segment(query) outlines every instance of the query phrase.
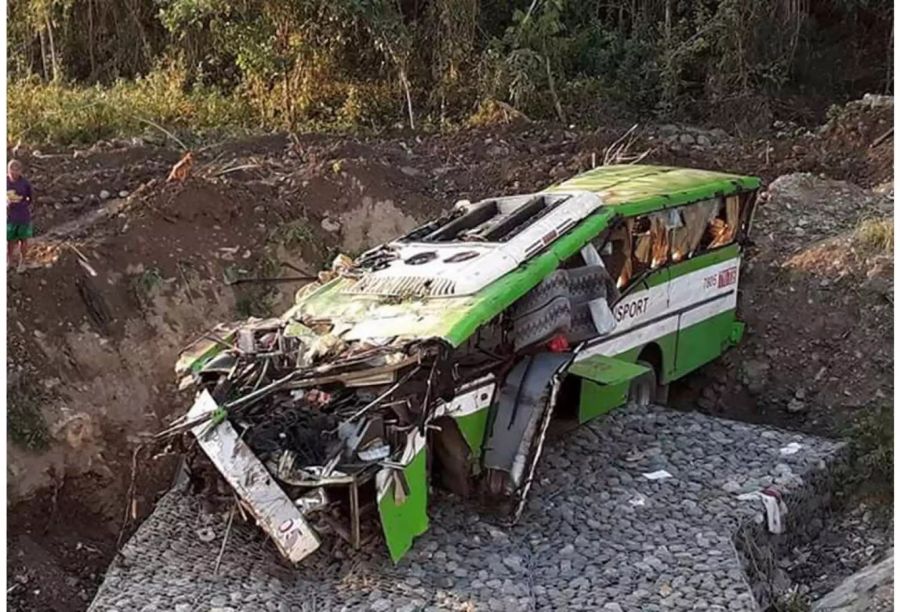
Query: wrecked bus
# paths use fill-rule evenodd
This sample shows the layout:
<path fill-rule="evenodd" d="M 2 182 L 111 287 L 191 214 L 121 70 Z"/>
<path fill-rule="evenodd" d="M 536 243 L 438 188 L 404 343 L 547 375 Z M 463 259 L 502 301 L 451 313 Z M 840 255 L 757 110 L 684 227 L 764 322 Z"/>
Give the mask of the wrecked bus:
<path fill-rule="evenodd" d="M 641 405 L 664 400 L 667 384 L 717 357 L 740 339 L 744 330 L 735 313 L 742 243 L 750 228 L 758 178 L 675 167 L 627 165 L 597 168 L 537 193 L 459 202 L 451 210 L 402 237 L 372 249 L 353 260 L 339 258 L 331 271 L 297 293 L 294 307 L 277 319 L 248 321 L 218 328 L 184 352 L 176 368 L 185 386 L 196 385 L 198 392 L 193 408 L 174 426 L 193 433 L 202 451 L 285 558 L 296 563 L 318 548 L 323 533 L 338 534 L 357 548 L 376 515 L 391 558 L 397 562 L 428 527 L 428 501 L 431 484 L 502 508 L 516 521 L 522 511 L 550 422 L 581 424 L 630 401 Z"/>

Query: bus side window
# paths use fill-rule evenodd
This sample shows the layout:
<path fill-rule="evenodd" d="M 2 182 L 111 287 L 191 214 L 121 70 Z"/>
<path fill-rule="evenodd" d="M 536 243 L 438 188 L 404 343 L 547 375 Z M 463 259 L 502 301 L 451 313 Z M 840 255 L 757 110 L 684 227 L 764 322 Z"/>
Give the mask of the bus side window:
<path fill-rule="evenodd" d="M 668 212 L 664 211 L 635 219 L 634 240 L 635 275 L 639 274 L 648 269 L 656 269 L 668 262 L 669 240 L 669 229 Z"/>
<path fill-rule="evenodd" d="M 736 237 L 740 222 L 741 198 L 737 194 L 723 198 L 716 199 L 717 207 L 715 216 L 710 220 L 705 238 L 702 244 L 703 249 L 713 249 L 732 243 Z"/>
<path fill-rule="evenodd" d="M 672 230 L 671 251 L 672 261 L 676 263 L 689 258 L 701 249 L 701 245 L 709 244 L 705 240 L 710 223 L 717 213 L 717 200 L 706 200 L 680 207 L 673 210 L 681 217 L 681 225 Z"/>
<path fill-rule="evenodd" d="M 595 241 L 595 245 L 598 249 L 601 257 L 607 270 L 619 289 L 625 287 L 632 276 L 632 234 L 633 219 L 627 219 L 612 230 L 607 239 Z"/>

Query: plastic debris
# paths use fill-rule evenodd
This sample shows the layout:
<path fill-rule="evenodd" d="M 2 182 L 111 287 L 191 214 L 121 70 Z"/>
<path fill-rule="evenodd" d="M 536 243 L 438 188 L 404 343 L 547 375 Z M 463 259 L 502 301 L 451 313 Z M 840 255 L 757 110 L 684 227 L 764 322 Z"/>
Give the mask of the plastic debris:
<path fill-rule="evenodd" d="M 649 480 L 653 481 L 666 479 L 673 477 L 670 473 L 665 470 L 658 470 L 653 472 L 647 473 L 643 473 L 643 476 Z"/>
<path fill-rule="evenodd" d="M 797 453 L 801 448 L 802 450 L 802 445 L 796 442 L 792 442 L 779 449 L 779 453 L 784 456 L 792 455 Z"/>

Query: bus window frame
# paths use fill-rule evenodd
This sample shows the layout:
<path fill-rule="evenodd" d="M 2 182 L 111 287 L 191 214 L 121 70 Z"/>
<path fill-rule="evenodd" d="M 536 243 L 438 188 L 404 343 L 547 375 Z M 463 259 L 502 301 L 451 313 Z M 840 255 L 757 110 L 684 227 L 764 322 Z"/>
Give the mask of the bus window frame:
<path fill-rule="evenodd" d="M 665 263 L 656 268 L 647 268 L 630 280 L 627 286 L 621 289 L 619 298 L 616 303 L 627 297 L 640 285 L 649 290 L 649 285 L 646 281 L 650 274 L 663 271 L 674 265 L 679 265 L 692 259 L 730 247 L 736 244 L 743 247 L 749 236 L 756 204 L 757 189 L 737 191 L 727 195 L 736 195 L 741 198 L 740 225 L 733 238 L 730 242 L 711 248 L 707 248 L 677 262 L 673 262 L 671 251 L 672 240 L 669 241 L 669 250 L 667 259 Z M 711 197 L 706 197 L 674 206 L 663 206 L 662 210 L 676 210 L 710 199 L 718 199 L 723 206 L 725 194 L 716 194 Z M 647 217 L 657 211 L 651 211 L 629 216 L 619 214 L 616 218 L 623 224 L 627 218 L 636 219 L 643 217 Z"/>

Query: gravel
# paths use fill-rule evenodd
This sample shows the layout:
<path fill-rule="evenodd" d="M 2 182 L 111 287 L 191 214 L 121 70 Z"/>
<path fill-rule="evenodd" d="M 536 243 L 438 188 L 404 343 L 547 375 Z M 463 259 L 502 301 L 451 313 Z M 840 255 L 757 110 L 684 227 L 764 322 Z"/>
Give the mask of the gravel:
<path fill-rule="evenodd" d="M 842 456 L 842 445 L 833 441 L 690 413 L 656 408 L 624 408 L 552 442 L 546 450 L 525 512 L 516 527 L 506 526 L 500 518 L 478 513 L 469 505 L 437 492 L 431 504 L 431 528 L 398 565 L 392 565 L 378 539 L 357 553 L 329 541 L 295 570 L 287 567 L 255 528 L 234 523 L 217 576 L 214 571 L 222 537 L 206 543 L 197 536 L 197 525 L 210 524 L 222 535 L 227 516 L 203 516 L 199 499 L 171 491 L 123 549 L 123 557 L 113 563 L 90 610 L 97 611 L 140 609 L 189 609 L 330 610 L 426 610 L 430 609 L 527 610 L 758 610 L 733 540 L 739 526 L 762 519 L 760 502 L 737 500 L 738 494 L 780 482 L 790 510 L 791 493 L 802 494 L 808 478 Z M 671 477 L 651 481 L 644 474 L 665 469 Z M 784 455 L 781 450 L 792 442 L 800 445 L 800 451 Z"/>

